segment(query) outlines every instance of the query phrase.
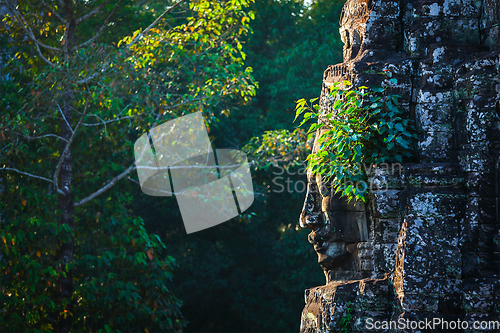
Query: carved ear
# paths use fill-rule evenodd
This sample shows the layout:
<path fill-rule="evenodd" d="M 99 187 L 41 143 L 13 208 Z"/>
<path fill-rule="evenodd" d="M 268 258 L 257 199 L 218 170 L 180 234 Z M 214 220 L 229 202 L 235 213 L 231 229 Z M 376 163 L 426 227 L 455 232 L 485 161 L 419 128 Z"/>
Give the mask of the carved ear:
<path fill-rule="evenodd" d="M 350 58 L 353 59 L 357 57 L 361 47 L 363 41 L 361 36 L 357 30 L 355 28 L 352 33 L 351 46 L 351 51 Z"/>

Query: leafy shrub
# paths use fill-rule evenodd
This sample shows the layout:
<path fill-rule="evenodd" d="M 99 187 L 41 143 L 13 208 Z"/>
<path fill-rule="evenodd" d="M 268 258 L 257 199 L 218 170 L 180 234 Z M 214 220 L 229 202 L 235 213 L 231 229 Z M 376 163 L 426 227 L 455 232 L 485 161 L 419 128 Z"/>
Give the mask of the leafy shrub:
<path fill-rule="evenodd" d="M 308 134 L 312 135 L 315 131 L 319 131 L 316 139 L 316 143 L 312 153 L 307 157 L 308 167 L 314 174 L 323 176 L 327 182 L 331 182 L 335 192 L 347 197 L 349 201 L 353 199 L 365 201 L 369 191 L 367 170 L 372 170 L 368 166 L 391 162 L 402 162 L 404 157 L 412 157 L 412 138 L 416 137 L 411 120 L 404 117 L 404 111 L 399 104 L 400 95 L 392 95 L 387 93 L 386 88 L 380 87 L 355 87 L 348 81 L 334 83 L 331 87 L 326 107 L 320 108 L 317 99 L 311 99 L 308 104 L 305 99 L 301 99 L 296 102 L 296 118 L 303 113 L 303 119 L 301 126 L 313 119 L 317 120 L 309 128 Z M 393 83 L 397 83 L 396 79 L 389 79 Z"/>

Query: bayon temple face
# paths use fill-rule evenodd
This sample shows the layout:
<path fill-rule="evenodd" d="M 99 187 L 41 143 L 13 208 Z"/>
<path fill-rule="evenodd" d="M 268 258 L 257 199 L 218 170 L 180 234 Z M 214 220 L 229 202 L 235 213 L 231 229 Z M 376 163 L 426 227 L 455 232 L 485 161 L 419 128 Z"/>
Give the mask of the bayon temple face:
<path fill-rule="evenodd" d="M 399 168 L 372 166 L 368 182 L 376 183 L 366 204 L 347 201 L 332 192 L 331 186 L 318 176 L 308 173 L 308 190 L 300 217 L 300 225 L 311 230 L 309 240 L 318 255 L 318 262 L 326 274 L 327 285 L 307 290 L 301 332 L 333 331 L 348 301 L 355 306 L 353 317 L 361 318 L 374 311 L 384 319 L 405 315 L 421 319 L 446 314 L 466 318 L 498 319 L 497 303 L 500 287 L 500 0 L 446 0 L 426 1 L 348 0 L 345 5 L 340 22 L 340 32 L 344 45 L 344 63 L 329 66 L 324 73 L 320 99 L 320 111 L 327 113 L 332 102 L 328 96 L 332 83 L 348 80 L 355 86 L 383 86 L 391 94 L 400 95 L 400 106 L 413 122 L 418 136 L 412 150 L 413 157 L 403 160 Z M 364 327 L 360 327 L 353 332 L 365 332 Z M 390 73 L 392 81 L 380 72 Z"/>

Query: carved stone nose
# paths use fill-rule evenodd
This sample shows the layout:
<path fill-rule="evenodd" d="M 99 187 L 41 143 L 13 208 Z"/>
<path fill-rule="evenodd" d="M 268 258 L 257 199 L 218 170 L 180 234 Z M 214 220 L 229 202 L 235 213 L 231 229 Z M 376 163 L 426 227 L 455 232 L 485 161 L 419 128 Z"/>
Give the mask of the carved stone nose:
<path fill-rule="evenodd" d="M 322 243 L 328 240 L 329 239 L 328 235 L 321 233 L 322 232 L 313 231 L 308 235 L 308 239 L 309 243 L 314 244 L 312 245 Z"/>

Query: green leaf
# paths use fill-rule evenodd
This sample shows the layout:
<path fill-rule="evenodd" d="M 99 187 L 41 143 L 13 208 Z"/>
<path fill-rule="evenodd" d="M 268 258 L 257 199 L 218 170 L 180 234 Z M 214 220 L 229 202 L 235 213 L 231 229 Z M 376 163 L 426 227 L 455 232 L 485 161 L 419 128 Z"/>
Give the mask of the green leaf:
<path fill-rule="evenodd" d="M 333 110 L 335 110 L 339 109 L 342 104 L 342 102 L 339 98 L 338 100 L 336 100 L 333 106 Z"/>
<path fill-rule="evenodd" d="M 391 98 L 393 102 L 395 105 L 399 105 L 398 97 L 400 96 L 394 95 L 392 96 L 391 97 Z"/>
<path fill-rule="evenodd" d="M 409 144 L 407 140 L 400 136 L 396 138 L 396 141 L 403 147 L 407 149 L 409 149 Z"/>

